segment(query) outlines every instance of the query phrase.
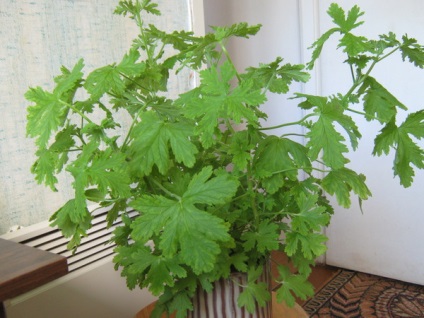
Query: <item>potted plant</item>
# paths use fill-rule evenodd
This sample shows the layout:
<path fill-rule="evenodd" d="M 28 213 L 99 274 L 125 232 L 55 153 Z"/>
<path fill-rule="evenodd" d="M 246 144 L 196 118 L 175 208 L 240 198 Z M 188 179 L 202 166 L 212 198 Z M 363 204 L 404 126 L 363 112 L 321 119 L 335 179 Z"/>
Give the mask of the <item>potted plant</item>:
<path fill-rule="evenodd" d="M 357 148 L 361 134 L 351 116 L 353 112 L 381 125 L 372 155 L 395 154 L 393 169 L 402 186 L 410 186 L 413 180 L 413 167 L 424 169 L 424 151 L 413 141 L 424 136 L 424 110 L 408 114 L 404 122 L 398 123 L 397 113 L 407 108 L 371 75 L 374 66 L 396 52 L 419 68 L 424 67 L 424 48 L 413 39 L 404 35 L 400 40 L 392 32 L 372 41 L 351 32 L 362 23 L 359 19 L 363 14 L 356 5 L 347 12 L 334 3 L 327 10 L 336 25 L 312 44 L 312 59 L 306 66 L 285 64 L 279 56 L 273 62 L 250 67 L 242 71 L 236 69 L 226 48 L 226 43 L 230 37 L 251 37 L 261 28 L 240 23 L 227 27 L 214 27 L 212 33 L 199 37 L 185 31 L 165 32 L 144 23 L 143 14 L 159 14 L 156 4 L 149 0 L 119 1 L 116 13 L 133 19 L 141 31 L 128 52 L 119 62 L 98 68 L 87 75 L 83 73 L 83 59 L 71 69 L 63 67 L 52 91 L 37 87 L 29 89 L 25 96 L 32 104 L 28 109 L 27 134 L 36 139 L 38 159 L 31 168 L 37 180 L 56 191 L 57 175 L 65 170 L 74 177 L 75 196 L 51 216 L 52 225 L 59 227 L 70 240 L 69 249 L 75 249 L 92 224 L 87 206 L 90 201 L 109 208 L 107 219 L 110 226 L 120 217 L 125 224 L 115 230 L 112 240 L 117 246 L 114 261 L 125 277 L 129 288 L 146 287 L 154 294 L 160 296 L 154 315 L 177 311 L 177 317 L 184 317 L 193 308 L 192 297 L 197 289 L 211 291 L 215 282 L 228 277 L 235 271 L 248 274 L 237 304 L 251 312 L 271 300 L 267 283 L 259 279 L 272 251 L 281 250 L 288 256 L 294 271 L 279 263 L 277 299 L 293 306 L 296 296 L 304 299 L 314 292 L 307 279 L 315 259 L 326 251 L 326 237 L 320 230 L 329 223 L 333 210 L 326 196 L 335 196 L 340 206 L 349 207 L 352 193 L 365 201 L 371 194 L 365 182 L 365 176 L 348 168 L 348 152 Z M 287 96 L 299 99 L 298 107 L 307 112 L 298 122 L 283 122 L 274 128 L 266 125 L 267 115 L 261 109 L 269 94 L 288 94 L 291 82 L 307 82 L 324 44 L 331 36 L 339 36 L 338 48 L 346 53 L 352 84 L 349 91 L 332 96 L 315 96 L 296 93 Z M 200 73 L 200 84 L 174 99 L 166 94 L 170 73 L 182 71 L 185 67 Z M 128 113 L 133 123 L 121 133 L 117 111 Z M 280 136 L 266 133 L 279 126 L 293 131 Z M 304 130 L 304 143 L 292 139 L 300 125 Z M 134 208 L 139 214 L 132 219 L 125 213 Z M 315 171 L 326 172 L 323 177 L 316 176 Z"/>

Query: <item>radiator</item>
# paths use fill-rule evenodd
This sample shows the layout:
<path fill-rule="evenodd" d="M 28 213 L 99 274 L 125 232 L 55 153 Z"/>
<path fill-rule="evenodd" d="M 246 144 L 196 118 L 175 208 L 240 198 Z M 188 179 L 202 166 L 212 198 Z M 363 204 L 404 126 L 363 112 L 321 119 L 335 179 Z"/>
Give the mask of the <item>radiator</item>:
<path fill-rule="evenodd" d="M 106 219 L 107 209 L 93 209 L 93 225 L 88 233 L 88 237 L 84 238 L 81 245 L 74 254 L 66 249 L 67 241 L 59 230 L 51 227 L 45 222 L 24 228 L 1 236 L 3 238 L 61 255 L 67 258 L 69 273 L 63 277 L 17 297 L 6 301 L 5 306 L 8 318 L 119 318 L 133 318 L 137 312 L 155 300 L 155 299 L 146 289 L 130 291 L 126 286 L 125 279 L 120 276 L 120 272 L 114 270 L 112 262 L 114 245 L 109 242 L 112 230 L 121 223 L 118 222 L 108 229 Z M 129 216 L 135 215 L 135 211 L 128 211 Z"/>

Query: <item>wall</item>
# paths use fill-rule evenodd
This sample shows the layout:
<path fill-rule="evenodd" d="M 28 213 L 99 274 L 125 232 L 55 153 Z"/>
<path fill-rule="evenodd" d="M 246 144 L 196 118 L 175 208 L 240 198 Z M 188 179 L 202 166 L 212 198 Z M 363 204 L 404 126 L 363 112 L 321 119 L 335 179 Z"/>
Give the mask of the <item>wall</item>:
<path fill-rule="evenodd" d="M 205 14 L 205 22 L 207 26 L 222 25 L 231 25 L 238 22 L 246 22 L 252 25 L 261 24 L 262 27 L 258 34 L 247 40 L 243 38 L 230 40 L 228 49 L 236 66 L 242 71 L 245 67 L 274 61 L 277 56 L 283 57 L 285 62 L 295 64 L 304 62 L 303 49 L 301 39 L 301 25 L 299 19 L 300 6 L 297 0 L 273 0 L 261 1 L 259 6 L 257 0 L 204 0 Z M 273 112 L 266 123 L 270 126 L 281 122 L 281 116 L 290 121 L 299 120 L 302 113 L 294 109 L 295 101 L 287 100 L 287 96 L 275 95 L 270 95 L 264 109 L 268 112 L 273 108 Z M 299 84 L 293 84 L 293 91 L 300 91 L 304 88 Z"/>
<path fill-rule="evenodd" d="M 23 97 L 29 86 L 51 87 L 52 78 L 58 74 L 61 64 L 71 68 L 81 56 L 85 59 L 85 72 L 120 59 L 129 47 L 133 38 L 137 34 L 135 25 L 131 19 L 111 14 L 119 0 L 60 0 L 56 1 L 44 0 L 9 0 L 2 2 L 0 9 L 0 94 L 0 111 L 2 118 L 0 124 L 0 234 L 4 233 L 11 227 L 15 225 L 27 226 L 45 220 L 72 195 L 69 179 L 66 175 L 61 176 L 58 193 L 54 193 L 35 182 L 29 168 L 35 160 L 33 141 L 26 138 L 25 134 L 27 101 Z M 162 17 L 154 18 L 161 29 L 191 29 L 189 1 L 171 1 L 159 0 Z M 174 82 L 173 88 L 175 93 L 185 89 L 189 84 L 188 76 L 183 75 Z"/>
<path fill-rule="evenodd" d="M 380 275 L 424 285 L 424 233 L 422 229 L 424 222 L 424 170 L 416 171 L 414 184 L 407 189 L 401 188 L 398 177 L 394 178 L 392 168 L 394 157 L 394 151 L 387 157 L 370 157 L 373 147 L 372 137 L 383 127 L 377 124 L 370 125 L 364 120 L 355 120 L 363 135 L 358 150 L 350 156 L 352 168 L 367 175 L 367 183 L 373 195 L 370 199 L 363 203 L 363 214 L 356 199 L 350 210 L 338 208 L 326 233 L 329 237 L 327 259 L 329 264 Z M 419 43 L 424 44 L 424 21 L 421 16 L 424 11 L 424 2 L 420 0 L 408 0 L 400 2 L 395 0 L 376 1 L 358 0 L 337 1 L 345 8 L 349 8 L 356 4 L 365 12 L 363 19 L 366 23 L 357 30 L 361 34 L 374 38 L 383 33 L 394 32 L 400 37 L 405 34 L 417 39 Z M 397 53 L 375 67 L 372 75 L 412 112 L 424 108 L 424 71 L 402 60 L 401 54 Z M 350 71 L 336 62 L 346 58 L 334 50 L 325 49 L 322 58 L 322 88 L 324 94 L 332 94 L 336 91 L 345 91 L 347 81 L 341 81 L 333 74 L 345 74 Z M 325 30 L 329 25 L 329 19 L 325 19 L 325 11 L 333 0 L 321 0 L 319 4 L 319 13 L 322 29 Z M 405 118 L 403 112 L 399 111 L 400 117 L 398 124 Z M 424 141 L 415 140 L 423 149 Z"/>
<path fill-rule="evenodd" d="M 363 204 L 363 215 L 355 197 L 351 210 L 346 210 L 336 205 L 336 212 L 326 233 L 329 237 L 327 258 L 327 262 L 334 265 L 418 283 L 424 285 L 424 252 L 422 224 L 424 223 L 423 202 L 424 171 L 417 171 L 415 184 L 409 189 L 400 188 L 398 179 L 394 179 L 391 167 L 393 160 L 393 154 L 387 158 L 371 158 L 373 139 L 368 137 L 376 134 L 381 127 L 366 124 L 365 120 L 357 120 L 364 137 L 357 152 L 350 157 L 352 161 L 350 167 L 367 175 L 367 182 L 374 196 Z M 276 54 L 284 57 L 286 61 L 293 63 L 306 63 L 310 53 L 307 49 L 321 34 L 333 26 L 326 12 L 331 2 L 337 2 L 347 10 L 356 4 L 366 13 L 363 19 L 367 22 L 357 31 L 367 36 L 376 37 L 379 33 L 396 32 L 400 36 L 406 33 L 412 37 L 416 37 L 420 43 L 424 42 L 422 13 L 424 9 L 424 2 L 420 0 L 408 0 L 400 2 L 395 0 L 339 0 L 304 0 L 266 1 L 205 0 L 206 22 L 210 24 L 231 24 L 241 21 L 264 24 L 260 34 L 251 41 L 238 40 L 231 43 L 230 51 L 239 66 L 244 67 L 250 63 L 255 64 L 260 60 L 266 62 Z M 404 103 L 413 111 L 422 108 L 424 78 L 423 71 L 402 62 L 400 55 L 392 58 L 385 64 L 375 68 L 375 76 Z M 329 44 L 324 49 L 312 79 L 307 85 L 294 86 L 292 90 L 313 94 L 329 95 L 345 91 L 350 83 L 349 69 L 342 63 L 345 58 L 339 50 Z M 270 117 L 267 124 L 271 125 L 281 117 L 295 120 L 303 114 L 291 106 L 296 101 L 285 101 L 285 97 L 275 97 L 269 100 L 266 109 Z M 422 139 L 419 145 L 424 146 Z"/>

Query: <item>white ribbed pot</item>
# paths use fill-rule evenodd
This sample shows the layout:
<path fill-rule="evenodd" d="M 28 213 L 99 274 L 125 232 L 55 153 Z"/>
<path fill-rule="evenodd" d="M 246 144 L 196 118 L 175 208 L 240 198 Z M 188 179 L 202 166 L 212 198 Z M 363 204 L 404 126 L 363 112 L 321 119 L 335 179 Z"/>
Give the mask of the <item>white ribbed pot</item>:
<path fill-rule="evenodd" d="M 231 273 L 229 278 L 216 281 L 212 292 L 208 293 L 201 288 L 198 289 L 193 299 L 193 311 L 189 311 L 187 317 L 192 318 L 272 318 L 272 303 L 270 300 L 265 307 L 261 307 L 256 303 L 256 310 L 254 313 L 250 313 L 244 308 L 239 308 L 237 305 L 237 301 L 238 297 L 243 290 L 243 286 L 247 286 L 247 273 Z M 271 276 L 269 263 L 264 268 L 264 274 L 257 280 L 260 281 L 266 282 L 271 290 Z"/>

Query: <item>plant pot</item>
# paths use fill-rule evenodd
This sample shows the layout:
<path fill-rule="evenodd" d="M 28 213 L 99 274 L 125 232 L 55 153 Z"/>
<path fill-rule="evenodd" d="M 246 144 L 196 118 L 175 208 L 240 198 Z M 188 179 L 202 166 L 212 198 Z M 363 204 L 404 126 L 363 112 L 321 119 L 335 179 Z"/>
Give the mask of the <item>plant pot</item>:
<path fill-rule="evenodd" d="M 215 317 L 226 318 L 272 318 L 272 301 L 270 300 L 265 307 L 260 307 L 257 303 L 255 313 L 249 313 L 245 307 L 240 308 L 237 304 L 238 297 L 247 284 L 247 274 L 243 273 L 235 272 L 231 274 L 229 278 L 216 281 L 213 285 L 213 291 L 208 293 L 201 288 L 198 288 L 193 300 L 193 311 L 189 311 L 187 317 L 190 318 L 211 318 Z M 264 267 L 264 272 L 258 280 L 260 282 L 266 282 L 271 292 L 271 275 L 269 262 Z"/>

